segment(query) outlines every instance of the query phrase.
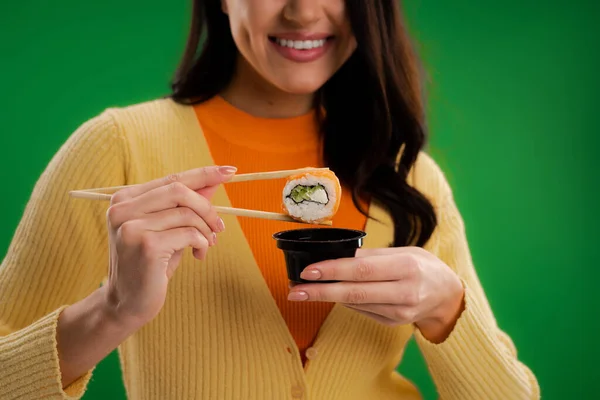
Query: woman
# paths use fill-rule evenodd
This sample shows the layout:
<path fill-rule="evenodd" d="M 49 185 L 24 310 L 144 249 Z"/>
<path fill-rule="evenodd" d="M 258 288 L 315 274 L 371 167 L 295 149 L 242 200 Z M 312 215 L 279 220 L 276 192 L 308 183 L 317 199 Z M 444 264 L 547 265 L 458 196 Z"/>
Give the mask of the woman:
<path fill-rule="evenodd" d="M 188 45 L 169 98 L 103 113 L 78 129 L 52 161 L 38 183 L 0 271 L 0 319 L 3 331 L 0 341 L 1 398 L 77 398 L 82 395 L 95 365 L 118 346 L 128 396 L 132 399 L 273 399 L 296 398 L 329 399 L 417 399 L 419 390 L 394 371 L 411 336 L 416 336 L 442 399 L 537 399 L 540 393 L 534 375 L 518 361 L 511 340 L 498 329 L 471 262 L 462 221 L 442 172 L 422 151 L 425 140 L 423 107 L 418 66 L 395 1 L 196 0 Z M 235 173 L 293 168 L 327 164 L 344 183 L 344 194 L 335 225 L 368 231 L 366 246 L 353 257 L 313 265 L 303 273 L 307 280 L 340 280 L 336 283 L 288 285 L 281 255 L 272 243 L 271 234 L 296 225 L 253 219 L 219 217 L 212 204 L 258 209 L 277 209 L 282 182 L 226 183 Z M 107 213 L 105 204 L 68 199 L 68 190 L 139 183 L 114 195 Z"/>

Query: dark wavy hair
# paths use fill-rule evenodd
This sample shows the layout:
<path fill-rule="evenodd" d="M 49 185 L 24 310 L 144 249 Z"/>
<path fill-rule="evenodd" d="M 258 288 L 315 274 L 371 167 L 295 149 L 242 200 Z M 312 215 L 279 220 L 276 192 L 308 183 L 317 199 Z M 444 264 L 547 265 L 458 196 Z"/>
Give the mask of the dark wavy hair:
<path fill-rule="evenodd" d="M 347 13 L 358 47 L 349 59 L 315 95 L 315 110 L 324 110 L 318 117 L 322 141 L 323 160 L 337 175 L 345 186 L 351 189 L 355 205 L 367 216 L 367 211 L 360 207 L 359 199 L 374 199 L 387 208 L 395 223 L 394 246 L 414 245 L 423 246 L 429 239 L 437 223 L 432 205 L 421 193 L 407 184 L 406 178 L 426 140 L 422 85 L 420 64 L 403 21 L 398 0 L 346 0 Z M 172 84 L 172 99 L 181 104 L 195 104 L 208 100 L 225 89 L 234 75 L 238 52 L 231 34 L 228 16 L 222 11 L 220 0 L 193 0 L 191 28 L 185 52 Z"/>

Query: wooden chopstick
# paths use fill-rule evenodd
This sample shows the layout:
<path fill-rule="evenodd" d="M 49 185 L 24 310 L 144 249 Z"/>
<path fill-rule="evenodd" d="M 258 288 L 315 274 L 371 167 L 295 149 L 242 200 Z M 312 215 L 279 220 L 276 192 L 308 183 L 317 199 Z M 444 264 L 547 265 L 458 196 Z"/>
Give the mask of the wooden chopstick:
<path fill-rule="evenodd" d="M 299 223 L 306 223 L 292 218 L 286 214 L 254 210 L 236 208 L 219 206 L 214 206 L 216 211 L 221 214 L 265 219 Z M 91 200 L 107 201 L 111 200 L 112 195 L 103 193 L 89 192 L 84 190 L 70 191 L 71 197 L 75 198 Z M 331 221 L 325 221 L 320 223 L 316 223 L 315 225 L 322 225 L 329 226 L 333 225 Z"/>
<path fill-rule="evenodd" d="M 94 192 L 90 192 L 83 190 L 74 190 L 76 191 L 71 191 L 70 190 L 69 195 L 74 198 L 90 200 L 109 201 L 111 200 L 112 196 L 111 194 L 99 193 Z"/>
<path fill-rule="evenodd" d="M 227 183 L 231 183 L 251 181 L 276 179 L 285 178 L 300 173 L 315 171 L 329 170 L 329 168 L 302 168 L 298 169 L 264 172 L 250 173 L 234 175 Z M 137 185 L 126 185 L 124 186 L 118 186 L 80 190 L 73 191 L 72 193 L 76 192 L 97 193 L 113 194 L 120 190 Z"/>
<path fill-rule="evenodd" d="M 312 168 L 308 167 L 310 168 L 306 168 L 287 170 L 264 172 L 250 173 L 234 175 L 231 180 L 225 183 L 232 183 L 248 181 L 266 180 L 275 179 L 285 178 L 296 174 L 314 171 L 320 171 L 329 170 L 329 168 Z"/>
<path fill-rule="evenodd" d="M 218 206 L 214 206 L 217 213 L 237 216 L 259 218 L 271 220 L 275 220 L 288 222 L 303 223 L 307 223 L 305 222 L 296 220 L 287 215 L 287 214 L 271 212 L 244 209 Z M 322 225 L 331 226 L 333 222 L 329 221 L 325 221 L 320 223 L 316 223 L 316 225 Z"/>

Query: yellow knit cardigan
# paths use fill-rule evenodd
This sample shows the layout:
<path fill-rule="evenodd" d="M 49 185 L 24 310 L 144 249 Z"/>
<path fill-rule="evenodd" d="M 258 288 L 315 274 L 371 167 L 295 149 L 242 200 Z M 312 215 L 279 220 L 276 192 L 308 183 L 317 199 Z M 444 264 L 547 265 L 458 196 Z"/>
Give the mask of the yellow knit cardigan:
<path fill-rule="evenodd" d="M 426 247 L 458 273 L 466 286 L 466 308 L 448 339 L 439 345 L 426 341 L 413 326 L 387 327 L 337 304 L 325 321 L 310 352 L 311 360 L 304 369 L 296 346 L 265 283 L 236 217 L 224 217 L 227 228 L 203 264 L 187 253 L 170 284 L 165 306 L 158 317 L 118 347 L 128 398 L 144 400 L 195 399 L 310 399 L 314 400 L 391 399 L 419 399 L 419 391 L 395 371 L 408 340 L 414 335 L 427 363 L 442 400 L 539 399 L 539 387 L 533 374 L 518 360 L 511 340 L 498 328 L 472 264 L 463 224 L 443 174 L 431 158 L 421 153 L 408 181 L 432 200 L 440 223 Z M 143 182 L 175 172 L 213 164 L 193 109 L 163 99 L 125 108 L 108 110 L 81 126 L 55 156 L 37 183 L 0 270 L 0 399 L 74 399 L 83 396 L 91 371 L 63 391 L 56 349 L 56 325 L 60 310 L 93 292 L 107 275 L 108 246 L 105 219 L 106 203 L 69 199 L 68 190 Z M 385 247 L 391 243 L 393 232 L 389 215 L 375 203 L 369 212 L 380 222 L 368 221 L 365 247 Z M 222 206 L 231 205 L 224 190 L 220 188 L 213 201 Z"/>

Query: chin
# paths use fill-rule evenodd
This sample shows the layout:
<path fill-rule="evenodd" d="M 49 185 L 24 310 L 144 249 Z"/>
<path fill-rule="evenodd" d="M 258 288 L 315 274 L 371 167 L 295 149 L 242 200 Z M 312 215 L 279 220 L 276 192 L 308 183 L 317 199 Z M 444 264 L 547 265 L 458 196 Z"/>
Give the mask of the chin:
<path fill-rule="evenodd" d="M 325 84 L 326 80 L 318 79 L 294 79 L 284 80 L 278 79 L 277 82 L 273 82 L 278 88 L 287 93 L 299 95 L 303 95 L 312 94 L 316 92 Z"/>

